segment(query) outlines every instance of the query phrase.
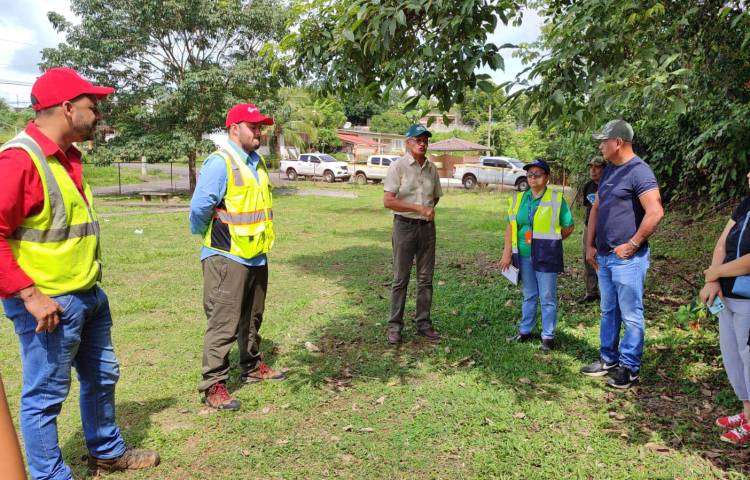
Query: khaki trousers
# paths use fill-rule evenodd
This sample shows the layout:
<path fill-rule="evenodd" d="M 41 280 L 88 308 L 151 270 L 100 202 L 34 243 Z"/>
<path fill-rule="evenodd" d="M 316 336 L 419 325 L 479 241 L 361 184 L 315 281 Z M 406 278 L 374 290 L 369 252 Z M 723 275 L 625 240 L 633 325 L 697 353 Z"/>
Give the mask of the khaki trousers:
<path fill-rule="evenodd" d="M 202 380 L 198 387 L 199 392 L 204 392 L 214 384 L 220 382 L 226 382 L 229 376 L 229 351 L 236 340 L 239 348 L 239 365 L 241 376 L 256 369 L 261 359 L 259 349 L 261 338 L 258 332 L 262 322 L 268 281 L 268 266 L 248 267 L 220 255 L 214 255 L 202 261 L 204 281 L 204 308 L 207 319 L 207 326 L 204 338 Z"/>

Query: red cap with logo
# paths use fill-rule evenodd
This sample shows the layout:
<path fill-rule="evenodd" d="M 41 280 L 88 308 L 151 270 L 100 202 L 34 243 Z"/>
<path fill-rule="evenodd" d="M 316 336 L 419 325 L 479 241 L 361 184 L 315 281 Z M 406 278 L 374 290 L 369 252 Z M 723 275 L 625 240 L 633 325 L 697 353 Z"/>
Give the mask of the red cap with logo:
<path fill-rule="evenodd" d="M 226 118 L 226 127 L 243 122 L 256 123 L 264 125 L 273 125 L 273 118 L 264 116 L 254 104 L 248 103 L 234 105 L 229 111 Z"/>
<path fill-rule="evenodd" d="M 31 92 L 31 99 L 32 107 L 36 112 L 59 104 L 85 94 L 95 95 L 99 100 L 115 91 L 113 87 L 95 86 L 80 76 L 75 70 L 65 67 L 56 67 L 45 71 L 33 84 Z"/>

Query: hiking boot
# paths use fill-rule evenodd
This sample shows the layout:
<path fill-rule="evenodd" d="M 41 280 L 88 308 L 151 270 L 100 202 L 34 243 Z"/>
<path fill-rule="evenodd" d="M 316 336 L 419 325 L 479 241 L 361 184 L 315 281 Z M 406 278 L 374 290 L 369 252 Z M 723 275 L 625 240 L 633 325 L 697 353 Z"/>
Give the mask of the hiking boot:
<path fill-rule="evenodd" d="M 554 339 L 550 338 L 547 339 L 543 338 L 540 347 L 541 350 L 547 352 L 545 351 L 550 351 L 554 349 L 555 347 L 555 343 Z"/>
<path fill-rule="evenodd" d="M 597 360 L 588 365 L 585 366 L 580 369 L 580 372 L 585 375 L 593 377 L 601 377 L 606 375 L 616 367 L 619 365 L 617 363 L 613 363 L 609 364 L 600 360 Z"/>
<path fill-rule="evenodd" d="M 714 423 L 718 426 L 727 429 L 734 429 L 748 422 L 744 414 L 744 413 L 735 414 L 737 415 L 719 417 Z"/>
<path fill-rule="evenodd" d="M 416 335 L 423 337 L 428 340 L 434 342 L 438 342 L 442 339 L 439 333 L 434 330 L 431 326 L 421 328 L 416 331 Z"/>
<path fill-rule="evenodd" d="M 720 439 L 725 442 L 733 444 L 739 446 L 746 446 L 750 438 L 750 426 L 748 423 L 744 423 L 736 428 L 725 433 L 721 435 Z"/>
<path fill-rule="evenodd" d="M 600 300 L 600 296 L 598 295 L 588 295 L 588 294 L 578 299 L 577 302 L 579 304 L 583 304 L 595 302 Z"/>
<path fill-rule="evenodd" d="M 514 336 L 507 338 L 508 342 L 516 343 L 527 342 L 533 340 L 534 336 L 532 333 L 519 333 Z"/>
<path fill-rule="evenodd" d="M 393 345 L 397 344 L 401 342 L 401 333 L 397 330 L 388 330 L 386 334 L 386 338 L 388 343 Z"/>
<path fill-rule="evenodd" d="M 218 410 L 227 410 L 232 411 L 240 409 L 240 402 L 229 394 L 224 383 L 219 382 L 213 385 L 205 392 L 205 396 L 203 400 L 207 405 Z"/>
<path fill-rule="evenodd" d="M 272 370 L 265 362 L 261 361 L 256 369 L 250 372 L 245 374 L 240 377 L 241 381 L 247 384 L 254 384 L 265 380 L 280 381 L 285 379 L 286 377 L 285 373 L 279 370 Z"/>
<path fill-rule="evenodd" d="M 622 389 L 626 389 L 639 380 L 639 376 L 638 372 L 633 372 L 625 366 L 617 366 L 610 375 L 607 385 L 614 388 Z"/>
<path fill-rule="evenodd" d="M 160 455 L 155 451 L 151 450 L 127 448 L 125 452 L 119 457 L 112 459 L 101 459 L 88 455 L 88 468 L 91 475 L 95 477 L 102 474 L 106 474 L 118 471 L 142 469 L 157 466 L 160 462 Z"/>

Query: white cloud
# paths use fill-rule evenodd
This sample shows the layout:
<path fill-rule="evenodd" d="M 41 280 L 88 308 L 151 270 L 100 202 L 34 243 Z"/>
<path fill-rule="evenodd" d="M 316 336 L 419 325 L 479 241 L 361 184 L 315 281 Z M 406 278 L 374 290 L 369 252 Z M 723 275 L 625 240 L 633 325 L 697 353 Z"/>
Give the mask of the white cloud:
<path fill-rule="evenodd" d="M 17 102 L 22 106 L 29 103 L 30 86 L 18 85 L 8 85 L 7 81 L 32 83 L 39 74 L 38 64 L 41 60 L 41 49 L 53 47 L 64 40 L 64 36 L 57 33 L 47 18 L 48 12 L 53 11 L 61 14 L 70 20 L 76 20 L 70 9 L 69 0 L 0 0 L 0 50 L 0 83 L 0 96 L 13 106 Z"/>

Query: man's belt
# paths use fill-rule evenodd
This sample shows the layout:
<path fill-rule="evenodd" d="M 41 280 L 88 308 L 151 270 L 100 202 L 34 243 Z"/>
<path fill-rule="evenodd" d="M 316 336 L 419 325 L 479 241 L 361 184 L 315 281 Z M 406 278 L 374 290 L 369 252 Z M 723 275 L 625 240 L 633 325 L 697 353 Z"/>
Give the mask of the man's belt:
<path fill-rule="evenodd" d="M 427 220 L 421 219 L 415 219 L 406 217 L 399 215 L 395 215 L 395 218 L 399 221 L 412 224 L 418 224 L 420 225 L 432 223 L 432 222 Z"/>

